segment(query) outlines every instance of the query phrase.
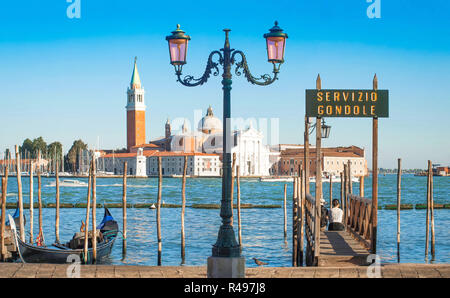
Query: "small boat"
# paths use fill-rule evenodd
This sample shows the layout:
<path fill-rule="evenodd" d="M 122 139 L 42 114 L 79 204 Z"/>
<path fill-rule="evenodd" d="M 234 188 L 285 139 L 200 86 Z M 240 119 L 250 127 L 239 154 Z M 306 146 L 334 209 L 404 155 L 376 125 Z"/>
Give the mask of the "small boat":
<path fill-rule="evenodd" d="M 332 176 L 332 183 L 340 183 L 341 181 L 340 177 Z M 328 177 L 322 176 L 322 183 L 328 183 L 330 182 L 330 178 Z M 316 177 L 309 177 L 310 183 L 315 183 L 316 181 Z M 352 177 L 352 182 L 355 183 L 359 183 L 359 179 L 356 177 Z"/>
<path fill-rule="evenodd" d="M 59 184 L 60 187 L 86 187 L 89 185 L 85 182 L 73 179 L 63 179 Z M 56 181 L 53 181 L 47 186 L 51 187 L 55 187 L 56 185 Z"/>
<path fill-rule="evenodd" d="M 91 238 L 88 243 L 89 244 L 87 260 L 84 260 L 84 232 L 75 233 L 74 237 L 68 242 L 64 244 L 53 244 L 49 247 L 32 245 L 24 242 L 19 238 L 15 232 L 21 258 L 24 262 L 35 263 L 44 263 L 63 264 L 72 261 L 74 255 L 79 257 L 82 264 L 92 264 L 93 254 L 91 244 Z M 99 240 L 97 244 L 97 263 L 101 263 L 105 258 L 109 256 L 118 233 L 118 225 L 106 207 L 103 219 L 97 228 L 100 232 L 97 237 Z"/>
<path fill-rule="evenodd" d="M 261 182 L 293 182 L 293 177 L 262 177 L 258 180 Z"/>

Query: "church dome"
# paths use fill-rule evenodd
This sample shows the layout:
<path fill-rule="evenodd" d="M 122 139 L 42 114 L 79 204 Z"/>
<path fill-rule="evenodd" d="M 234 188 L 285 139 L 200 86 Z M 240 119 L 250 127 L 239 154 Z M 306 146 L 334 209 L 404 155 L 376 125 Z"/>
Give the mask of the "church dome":
<path fill-rule="evenodd" d="M 218 131 L 222 131 L 223 129 L 222 123 L 220 119 L 214 116 L 211 105 L 207 110 L 207 114 L 199 121 L 198 126 L 198 130 L 208 134 L 210 133 L 214 133 Z"/>

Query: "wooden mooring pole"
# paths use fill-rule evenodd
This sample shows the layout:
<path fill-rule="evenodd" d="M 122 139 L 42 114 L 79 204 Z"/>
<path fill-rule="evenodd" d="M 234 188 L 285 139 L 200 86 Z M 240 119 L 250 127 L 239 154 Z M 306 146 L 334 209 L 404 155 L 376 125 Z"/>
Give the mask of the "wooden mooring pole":
<path fill-rule="evenodd" d="M 231 213 L 230 224 L 233 225 L 233 212 L 234 204 L 233 206 L 234 184 L 234 180 L 235 176 L 234 173 L 236 161 L 236 153 L 233 153 L 232 160 L 231 179 L 231 186 L 230 195 Z"/>
<path fill-rule="evenodd" d="M 236 165 L 236 173 L 237 193 L 237 208 L 238 228 L 238 239 L 241 252 L 242 252 L 242 238 L 241 219 L 241 199 L 240 184 L 240 180 L 239 165 Z"/>
<path fill-rule="evenodd" d="M 187 156 L 184 156 L 184 165 L 182 183 L 182 193 L 181 191 L 182 196 L 182 200 L 181 221 L 181 256 L 182 260 L 181 264 L 185 264 L 185 216 L 186 198 L 185 194 L 187 170 L 188 158 Z"/>
<path fill-rule="evenodd" d="M 373 178 L 372 179 L 372 246 L 371 253 L 376 254 L 377 235 L 378 217 L 378 117 L 373 117 L 372 143 L 372 174 Z M 375 73 L 373 81 L 373 90 L 378 90 L 378 79 Z"/>
<path fill-rule="evenodd" d="M 38 164 L 37 168 L 38 186 L 38 222 L 39 224 L 38 235 L 42 242 L 44 241 L 43 234 L 43 223 L 42 204 L 42 180 L 41 176 L 40 157 L 40 151 L 38 151 Z"/>
<path fill-rule="evenodd" d="M 401 199 L 401 177 L 402 173 L 401 164 L 401 160 L 399 157 L 398 161 L 398 165 L 397 182 L 397 255 L 398 263 L 400 263 L 400 219 Z"/>
<path fill-rule="evenodd" d="M 96 199 L 96 163 L 95 156 L 93 153 L 92 160 L 92 234 L 93 232 L 92 241 L 92 263 L 95 264 L 97 259 L 97 238 L 96 217 L 96 204 L 97 206 Z"/>
<path fill-rule="evenodd" d="M 21 177 L 20 156 L 19 152 L 18 147 L 19 146 L 15 145 L 16 165 L 16 173 L 18 189 L 19 212 L 19 218 L 20 234 L 20 238 L 24 243 L 25 241 L 25 235 L 24 222 L 23 205 L 22 186 Z"/>
<path fill-rule="evenodd" d="M 5 238 L 5 232 L 6 212 L 7 190 L 8 174 L 9 170 L 7 166 L 5 169 L 4 167 L 4 177 L 2 177 L 2 194 L 1 211 L 2 209 L 1 218 L 0 237 L 1 261 L 5 261 L 6 257 Z"/>
<path fill-rule="evenodd" d="M 89 254 L 88 250 L 89 236 L 89 221 L 90 207 L 90 203 L 91 199 L 90 198 L 91 194 L 92 182 L 92 160 L 89 169 L 88 188 L 87 197 L 86 212 L 84 230 L 85 228 L 84 249 L 84 264 L 90 263 L 89 262 Z"/>
<path fill-rule="evenodd" d="M 297 226 L 297 215 L 298 217 L 297 210 L 297 192 L 298 188 L 297 187 L 297 183 L 298 181 L 296 177 L 294 177 L 293 181 L 292 210 L 293 217 L 292 226 L 292 265 L 293 267 L 297 267 L 297 233 L 298 235 Z"/>
<path fill-rule="evenodd" d="M 321 220 L 321 210 L 322 188 L 322 164 L 321 141 L 322 137 L 321 132 L 321 118 L 316 118 L 316 172 L 315 195 L 315 222 L 314 226 L 315 226 L 314 230 L 315 234 L 314 251 L 314 264 L 317 265 L 318 263 L 318 259 L 320 255 L 320 240 L 321 226 L 320 228 Z M 319 82 L 321 77 L 318 77 Z"/>
<path fill-rule="evenodd" d="M 123 208 L 122 206 L 123 212 L 123 230 L 122 235 L 123 233 L 122 250 L 122 259 L 125 259 L 127 247 L 127 242 L 126 244 L 127 238 L 127 197 L 126 199 L 127 191 L 127 163 L 125 160 L 123 167 L 123 187 L 122 202 Z"/>
<path fill-rule="evenodd" d="M 34 207 L 33 190 L 34 186 L 33 185 L 34 181 L 33 174 L 33 163 L 30 158 L 29 177 L 29 200 L 30 204 L 29 209 L 30 216 L 29 214 L 30 220 L 30 236 L 29 241 L 32 245 L 34 241 L 33 237 L 34 225 Z"/>
<path fill-rule="evenodd" d="M 431 260 L 432 262 L 435 261 L 435 234 L 434 215 L 434 207 L 433 188 L 433 173 L 431 169 L 430 180 L 430 207 L 431 227 L 431 253 L 432 257 Z"/>
<path fill-rule="evenodd" d="M 346 230 L 348 218 L 347 206 L 348 186 L 348 175 L 347 164 L 344 164 L 343 175 L 344 184 L 343 189 L 343 194 L 342 207 L 344 219 L 343 220 L 344 226 Z"/>
<path fill-rule="evenodd" d="M 287 184 L 284 184 L 284 200 L 283 204 L 284 210 L 284 234 L 285 244 L 287 241 Z"/>
<path fill-rule="evenodd" d="M 157 265 L 160 266 L 162 265 L 162 249 L 161 230 L 161 213 L 160 215 L 161 209 L 162 185 L 162 165 L 161 156 L 158 156 L 158 188 L 157 209 L 157 232 L 158 250 Z"/>
<path fill-rule="evenodd" d="M 56 210 L 55 229 L 56 243 L 60 243 L 59 233 L 60 217 L 60 199 L 59 180 L 59 176 L 58 161 L 56 161 L 56 170 L 55 174 L 56 178 Z"/>
<path fill-rule="evenodd" d="M 329 188 L 330 186 L 329 192 L 330 196 L 329 201 L 329 207 L 331 210 L 332 206 L 332 202 L 333 192 L 333 188 L 332 175 L 330 172 L 329 177 L 330 175 L 329 180 Z"/>
<path fill-rule="evenodd" d="M 340 204 L 342 209 L 344 209 L 344 171 L 343 171 L 341 172 L 340 173 L 340 181 L 341 179 L 340 188 Z"/>
<path fill-rule="evenodd" d="M 305 194 L 304 182 L 303 167 L 304 166 L 300 165 L 299 170 L 299 176 L 300 174 L 298 186 L 299 190 L 299 221 L 298 226 L 299 224 L 298 230 L 299 228 L 298 245 L 298 266 L 303 266 L 304 254 L 304 220 L 305 213 L 304 209 L 306 197 Z"/>
<path fill-rule="evenodd" d="M 429 239 L 429 232 L 430 212 L 430 192 L 431 184 L 430 186 L 431 181 L 430 174 L 432 175 L 432 165 L 430 159 L 428 162 L 427 181 L 427 201 L 426 220 L 426 234 L 425 253 L 425 260 L 428 261 L 428 257 Z"/>
<path fill-rule="evenodd" d="M 362 175 L 361 177 L 360 175 L 359 181 L 360 179 L 359 184 L 359 193 L 361 198 L 365 197 L 364 196 L 364 175 Z"/>

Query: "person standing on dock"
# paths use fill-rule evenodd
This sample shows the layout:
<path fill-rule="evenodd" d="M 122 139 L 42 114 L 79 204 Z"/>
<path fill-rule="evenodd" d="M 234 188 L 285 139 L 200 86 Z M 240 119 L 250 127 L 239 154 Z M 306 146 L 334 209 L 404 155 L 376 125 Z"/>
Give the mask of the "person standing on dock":
<path fill-rule="evenodd" d="M 340 207 L 338 199 L 333 199 L 332 203 L 333 207 L 334 208 L 330 208 L 329 213 L 329 223 L 330 221 L 328 228 L 329 231 L 342 231 L 344 230 L 344 226 L 342 222 L 343 216 L 343 211 Z"/>

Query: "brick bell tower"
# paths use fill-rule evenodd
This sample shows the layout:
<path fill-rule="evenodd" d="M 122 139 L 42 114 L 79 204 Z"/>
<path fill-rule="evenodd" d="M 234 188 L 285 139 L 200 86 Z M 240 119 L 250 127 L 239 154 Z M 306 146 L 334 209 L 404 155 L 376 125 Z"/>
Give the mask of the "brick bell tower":
<path fill-rule="evenodd" d="M 127 91 L 127 104 L 126 108 L 127 114 L 127 149 L 129 153 L 133 146 L 145 144 L 145 110 L 146 108 L 144 98 L 144 90 L 141 85 L 139 74 L 137 68 L 137 57 L 135 57 L 134 66 L 130 86 Z"/>

